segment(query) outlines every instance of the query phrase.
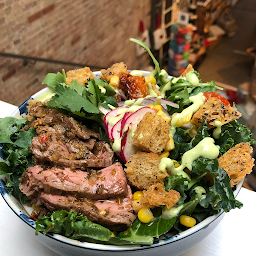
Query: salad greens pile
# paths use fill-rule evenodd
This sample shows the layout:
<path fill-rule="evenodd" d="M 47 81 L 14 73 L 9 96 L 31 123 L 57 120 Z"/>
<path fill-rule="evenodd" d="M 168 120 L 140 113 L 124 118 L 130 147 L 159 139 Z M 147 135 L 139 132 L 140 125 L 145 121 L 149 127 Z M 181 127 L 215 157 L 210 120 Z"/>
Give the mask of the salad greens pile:
<path fill-rule="evenodd" d="M 193 162 L 189 179 L 180 175 L 167 176 L 164 183 L 166 191 L 173 189 L 179 192 L 181 197 L 176 206 L 168 210 L 163 206 L 152 209 L 155 218 L 150 223 L 141 223 L 137 217 L 131 227 L 123 232 L 112 232 L 106 228 L 91 222 L 84 216 L 78 216 L 76 212 L 62 210 L 48 213 L 47 215 L 36 220 L 36 234 L 41 231 L 45 233 L 50 232 L 57 233 L 70 238 L 91 242 L 121 245 L 128 244 L 142 244 L 149 245 L 153 243 L 154 239 L 166 234 L 168 231 L 179 232 L 187 228 L 179 224 L 179 215 L 184 214 L 194 217 L 199 222 L 211 215 L 219 213 L 223 210 L 227 212 L 235 208 L 241 208 L 242 204 L 234 198 L 233 192 L 230 186 L 230 180 L 227 173 L 219 167 L 218 160 L 200 157 Z M 110 109 L 118 106 L 113 96 L 117 93 L 107 82 L 100 79 L 89 79 L 85 85 L 73 81 L 67 87 L 65 71 L 54 74 L 50 73 L 46 76 L 43 82 L 56 93 L 45 106 L 55 109 L 84 122 L 93 121 L 93 128 L 100 133 L 102 137 L 107 139 L 105 128 L 102 119 L 103 114 L 99 107 Z M 2 151 L 5 158 L 0 164 L 0 175 L 7 175 L 6 187 L 14 196 L 21 197 L 24 203 L 26 199 L 19 189 L 19 178 L 26 169 L 34 163 L 29 148 L 35 132 L 31 127 L 27 132 L 21 129 L 29 122 L 25 119 L 17 119 L 9 117 L 0 120 L 0 143 L 3 143 Z M 184 78 L 168 78 L 167 72 L 160 69 L 158 62 L 145 44 L 135 39 L 130 40 L 139 44 L 147 50 L 152 58 L 156 69 L 151 73 L 156 79 L 163 97 L 180 105 L 178 110 L 168 106 L 168 113 L 180 112 L 186 107 L 190 105 L 189 97 L 196 95 L 201 92 L 215 92 L 217 88 L 214 82 L 201 83 L 198 72 L 193 71 L 201 85 L 196 86 Z M 196 134 L 192 139 L 188 134 L 188 130 L 176 127 L 176 131 L 173 137 L 175 147 L 170 153 L 169 158 L 174 159 L 179 163 L 184 153 L 193 148 L 206 137 L 213 137 L 213 129 L 209 129 L 204 121 Z M 248 128 L 235 120 L 222 126 L 220 137 L 214 141 L 220 148 L 220 156 L 235 145 L 241 142 L 255 143 Z M 207 174 L 211 174 L 212 180 L 208 178 Z"/>

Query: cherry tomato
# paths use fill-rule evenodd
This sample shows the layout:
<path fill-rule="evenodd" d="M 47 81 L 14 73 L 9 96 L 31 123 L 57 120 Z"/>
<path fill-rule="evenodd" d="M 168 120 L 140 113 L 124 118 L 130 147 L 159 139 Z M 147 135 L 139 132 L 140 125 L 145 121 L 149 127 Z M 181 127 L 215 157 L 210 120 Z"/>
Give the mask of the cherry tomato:
<path fill-rule="evenodd" d="M 205 102 L 210 98 L 213 97 L 215 97 L 222 101 L 222 103 L 226 106 L 231 106 L 230 102 L 224 97 L 219 95 L 220 94 L 218 94 L 214 92 L 204 92 L 203 95 L 204 95 L 206 99 Z"/>
<path fill-rule="evenodd" d="M 47 141 L 48 141 L 48 136 L 46 135 L 42 135 L 44 136 L 41 136 L 39 141 L 40 143 L 41 144 L 42 144 Z"/>

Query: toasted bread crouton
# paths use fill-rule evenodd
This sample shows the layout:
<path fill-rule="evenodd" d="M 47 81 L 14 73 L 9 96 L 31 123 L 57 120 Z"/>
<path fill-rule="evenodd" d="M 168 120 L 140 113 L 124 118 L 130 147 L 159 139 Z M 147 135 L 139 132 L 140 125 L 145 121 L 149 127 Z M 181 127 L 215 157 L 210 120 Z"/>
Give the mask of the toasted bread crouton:
<path fill-rule="evenodd" d="M 77 83 L 81 83 L 83 87 L 84 86 L 86 82 L 87 82 L 89 78 L 94 79 L 93 73 L 92 72 L 89 67 L 84 67 L 84 68 L 73 70 L 68 71 L 66 74 L 66 84 L 69 86 L 72 80 L 77 80 Z"/>
<path fill-rule="evenodd" d="M 181 77 L 186 77 L 187 73 L 188 73 L 194 70 L 193 66 L 190 64 L 189 64 L 185 70 L 180 76 Z"/>
<path fill-rule="evenodd" d="M 123 74 L 128 74 L 127 67 L 123 62 L 119 63 L 116 63 L 114 64 L 109 68 L 107 70 L 103 69 L 101 70 L 102 76 L 101 74 L 101 79 L 107 81 L 109 84 L 111 77 L 116 76 L 120 77 Z"/>
<path fill-rule="evenodd" d="M 180 197 L 180 193 L 174 190 L 169 190 L 167 193 L 164 188 L 164 184 L 158 183 L 157 184 L 150 186 L 148 190 L 144 190 L 143 192 L 143 196 L 140 200 L 136 201 L 133 202 L 133 209 L 138 212 L 141 208 L 146 207 L 153 208 L 158 206 L 165 205 L 168 209 L 173 207 L 179 201 Z"/>
<path fill-rule="evenodd" d="M 241 113 L 230 106 L 225 106 L 222 102 L 222 101 L 214 97 L 211 97 L 204 103 L 194 115 L 191 121 L 191 123 L 195 125 L 198 128 L 204 120 L 207 122 L 208 128 L 212 128 L 216 126 L 214 121 L 220 121 L 223 125 L 241 117 Z"/>
<path fill-rule="evenodd" d="M 251 155 L 251 154 L 253 150 L 249 143 L 247 142 L 245 143 L 240 143 L 236 145 L 232 148 L 230 149 L 218 159 L 219 165 L 219 166 L 227 172 L 230 178 L 230 183 L 232 187 L 237 184 L 244 179 L 246 175 L 251 173 L 254 165 L 254 160 Z"/>
<path fill-rule="evenodd" d="M 130 184 L 136 187 L 141 190 L 143 190 L 147 189 L 152 185 L 158 183 L 162 183 L 163 185 L 164 179 L 168 174 L 166 173 L 168 172 L 163 172 L 159 170 L 159 165 L 161 160 L 159 156 L 156 154 L 152 153 L 140 152 L 136 152 L 138 153 L 132 155 L 128 162 L 126 163 L 126 167 L 125 171 L 127 175 L 127 178 Z"/>
<path fill-rule="evenodd" d="M 158 154 L 162 152 L 170 138 L 169 136 L 170 128 L 167 122 L 160 116 L 155 113 L 147 112 L 139 123 L 135 131 L 132 141 L 133 144 L 144 151 L 151 152 Z"/>

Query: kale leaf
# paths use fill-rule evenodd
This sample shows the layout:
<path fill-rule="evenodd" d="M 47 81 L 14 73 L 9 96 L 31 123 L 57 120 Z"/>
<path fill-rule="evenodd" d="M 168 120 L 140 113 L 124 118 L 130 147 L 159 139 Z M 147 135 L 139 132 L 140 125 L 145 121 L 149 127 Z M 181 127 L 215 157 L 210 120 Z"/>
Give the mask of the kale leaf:
<path fill-rule="evenodd" d="M 15 196 L 21 196 L 23 201 L 28 199 L 21 192 L 19 188 L 19 179 L 23 172 L 25 172 L 28 167 L 33 165 L 32 155 L 29 148 L 31 144 L 32 139 L 35 135 L 34 127 L 26 131 L 20 129 L 29 121 L 25 119 L 17 119 L 13 117 L 6 117 L 1 119 L 0 120 L 0 143 L 4 143 L 2 149 L 3 155 L 5 159 L 3 162 L 0 162 L 0 175 L 7 175 L 7 179 L 6 186 L 10 193 Z"/>
<path fill-rule="evenodd" d="M 81 240 L 85 240 L 89 238 L 101 241 L 109 241 L 111 234 L 110 230 L 98 224 L 88 221 L 87 217 L 81 215 L 77 215 L 77 213 L 73 211 L 68 212 L 64 210 L 59 210 L 61 211 L 56 211 L 52 213 L 50 212 L 45 216 L 41 217 L 36 220 L 36 236 L 40 230 L 44 233 L 50 232 L 59 234 L 67 237 L 73 239 Z"/>
<path fill-rule="evenodd" d="M 200 157 L 192 163 L 192 172 L 198 175 L 205 173 L 210 173 L 213 179 L 214 183 L 209 189 L 206 194 L 206 198 L 200 201 L 200 205 L 206 208 L 210 206 L 215 210 L 219 212 L 223 209 L 226 213 L 232 209 L 237 208 L 242 208 L 242 203 L 238 201 L 234 198 L 234 195 L 230 185 L 230 180 L 228 175 L 223 169 L 219 167 L 218 160 L 216 159 L 209 159 L 204 157 Z"/>

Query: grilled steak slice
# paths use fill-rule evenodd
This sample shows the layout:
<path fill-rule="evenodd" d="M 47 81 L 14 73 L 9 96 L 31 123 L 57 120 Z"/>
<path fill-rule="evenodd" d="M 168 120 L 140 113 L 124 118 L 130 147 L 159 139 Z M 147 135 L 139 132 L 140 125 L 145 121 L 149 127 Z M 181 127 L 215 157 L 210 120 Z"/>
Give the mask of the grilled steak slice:
<path fill-rule="evenodd" d="M 63 195 L 72 195 L 78 198 L 84 197 L 95 200 L 121 197 L 125 197 L 127 194 L 127 180 L 121 164 L 120 163 L 116 163 L 108 167 L 100 170 L 91 170 L 87 172 L 77 170 L 73 171 L 68 168 L 63 169 L 55 168 L 44 170 L 39 166 L 30 167 L 22 176 L 20 180 L 21 181 L 19 186 L 21 191 L 30 198 L 35 198 L 42 192 Z"/>
<path fill-rule="evenodd" d="M 132 195 L 130 187 L 128 185 L 128 196 L 124 198 L 113 199 L 107 200 L 102 200 L 98 201 L 86 199 L 79 199 L 79 200 L 72 196 L 64 196 L 42 193 L 39 198 L 38 203 L 45 205 L 48 210 L 53 211 L 63 209 L 68 211 L 72 210 L 82 215 L 87 216 L 88 220 L 98 223 L 112 230 L 125 230 L 131 225 L 135 218 L 132 207 Z"/>
<path fill-rule="evenodd" d="M 75 120 L 73 117 L 69 117 L 61 113 L 56 110 L 47 108 L 42 105 L 43 103 L 39 101 L 37 101 L 31 100 L 33 101 L 29 101 L 28 112 L 28 120 L 30 120 L 30 124 L 26 125 L 24 129 L 27 130 L 31 127 L 35 127 L 39 125 L 43 125 L 54 126 L 55 124 L 63 126 L 65 128 L 66 132 L 71 132 L 80 138 L 85 140 L 91 138 L 89 137 L 93 137 L 99 139 L 100 139 L 100 135 L 96 132 L 88 128 L 84 125 Z"/>
<path fill-rule="evenodd" d="M 75 140 L 72 140 L 67 144 L 60 139 L 57 138 L 55 133 L 51 132 L 48 132 L 41 136 L 37 136 L 32 139 L 32 143 L 30 149 L 34 156 L 36 163 L 40 164 L 49 163 L 55 166 L 69 167 L 74 168 L 85 169 L 88 167 L 105 167 L 110 166 L 113 162 L 114 153 L 110 147 L 106 142 L 96 142 L 91 152 L 86 146 L 86 145 L 94 142 L 90 139 L 85 143 L 80 142 Z"/>

